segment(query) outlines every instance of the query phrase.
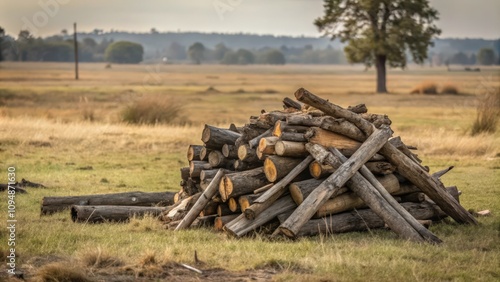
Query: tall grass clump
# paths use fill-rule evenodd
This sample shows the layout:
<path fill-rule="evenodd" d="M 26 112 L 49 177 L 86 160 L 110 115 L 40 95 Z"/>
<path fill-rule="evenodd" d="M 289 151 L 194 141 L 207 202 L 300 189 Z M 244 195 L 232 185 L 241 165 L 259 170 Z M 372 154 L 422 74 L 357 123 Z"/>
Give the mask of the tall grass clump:
<path fill-rule="evenodd" d="M 157 96 L 145 96 L 135 101 L 124 109 L 121 114 L 122 121 L 132 124 L 166 124 L 183 123 L 184 121 L 181 115 L 182 111 L 182 105 L 167 97 Z"/>
<path fill-rule="evenodd" d="M 410 93 L 411 94 L 438 94 L 438 86 L 436 83 L 432 82 L 425 82 L 416 86 Z"/>
<path fill-rule="evenodd" d="M 471 135 L 476 135 L 482 133 L 495 133 L 497 125 L 500 118 L 500 87 L 494 89 L 489 89 L 483 94 L 479 97 L 478 101 L 477 110 L 477 114 L 476 119 L 472 127 Z"/>
<path fill-rule="evenodd" d="M 441 94 L 459 94 L 459 90 L 458 89 L 455 85 L 451 84 L 446 84 L 442 87 L 441 92 Z"/>

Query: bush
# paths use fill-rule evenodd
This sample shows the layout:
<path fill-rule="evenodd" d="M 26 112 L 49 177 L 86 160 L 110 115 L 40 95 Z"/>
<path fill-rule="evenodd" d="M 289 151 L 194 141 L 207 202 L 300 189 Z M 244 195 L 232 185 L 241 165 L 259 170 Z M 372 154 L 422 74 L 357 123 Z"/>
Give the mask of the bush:
<path fill-rule="evenodd" d="M 477 109 L 477 116 L 475 121 L 472 127 L 472 135 L 476 135 L 485 132 L 490 133 L 494 133 L 496 129 L 500 115 L 500 86 L 499 88 L 487 90 L 479 99 Z"/>
<path fill-rule="evenodd" d="M 459 92 L 458 88 L 455 86 L 451 84 L 447 84 L 443 86 L 441 92 L 443 94 L 458 94 Z"/>
<path fill-rule="evenodd" d="M 165 97 L 153 96 L 147 96 L 136 101 L 123 110 L 121 116 L 123 121 L 132 124 L 163 124 L 184 123 L 182 116 L 181 118 L 182 107 L 180 104 L 176 103 Z"/>
<path fill-rule="evenodd" d="M 437 91 L 438 87 L 437 84 L 433 82 L 425 82 L 423 83 L 422 83 L 413 89 L 410 93 L 411 94 L 436 94 L 439 92 Z"/>

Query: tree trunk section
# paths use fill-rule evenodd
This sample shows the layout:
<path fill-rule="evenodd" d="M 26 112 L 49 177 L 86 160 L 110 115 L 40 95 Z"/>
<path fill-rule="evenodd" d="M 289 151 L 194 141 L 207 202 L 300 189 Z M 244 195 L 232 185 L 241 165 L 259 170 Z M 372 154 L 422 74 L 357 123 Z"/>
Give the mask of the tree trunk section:
<path fill-rule="evenodd" d="M 233 220 L 237 217 L 238 217 L 238 214 L 230 214 L 232 215 L 228 215 L 220 217 L 216 217 L 214 223 L 214 229 L 218 231 L 222 231 L 224 226 L 229 222 Z"/>
<path fill-rule="evenodd" d="M 193 178 L 199 178 L 202 170 L 208 170 L 212 169 L 212 168 L 209 162 L 201 161 L 190 161 L 190 177 Z"/>
<path fill-rule="evenodd" d="M 222 149 L 223 145 L 226 144 L 234 145 L 236 139 L 242 135 L 232 131 L 228 129 L 223 129 L 208 125 L 206 125 L 202 133 L 202 141 L 205 143 L 206 147 L 213 149 L 218 150 Z"/>
<path fill-rule="evenodd" d="M 375 62 L 376 69 L 377 75 L 377 93 L 387 93 L 386 82 L 386 56 L 384 55 L 376 55 Z"/>
<path fill-rule="evenodd" d="M 292 157 L 296 158 L 303 157 L 307 156 L 309 154 L 306 149 L 305 147 L 305 143 L 299 142 L 283 141 L 281 140 L 276 142 L 275 147 L 275 151 L 278 156 L 287 157 Z"/>
<path fill-rule="evenodd" d="M 377 162 L 368 162 L 364 165 L 373 173 L 379 175 L 386 175 L 391 174 L 395 171 L 396 167 L 391 164 L 387 162 L 384 162 L 381 161 Z"/>
<path fill-rule="evenodd" d="M 187 156 L 188 161 L 199 160 L 201 160 L 200 155 L 200 153 L 203 147 L 202 145 L 191 145 L 188 147 Z"/>
<path fill-rule="evenodd" d="M 318 144 L 328 148 L 334 147 L 340 150 L 346 149 L 355 151 L 360 147 L 361 143 L 346 137 L 342 135 L 338 134 L 322 129 L 318 127 L 311 127 L 305 135 L 309 142 L 314 144 Z"/>
<path fill-rule="evenodd" d="M 177 193 L 171 192 L 158 192 L 148 193 L 135 191 L 137 192 L 132 192 L 108 194 L 87 195 L 63 197 L 45 197 L 42 199 L 41 212 L 42 215 L 50 214 L 67 209 L 74 205 L 83 206 L 102 206 L 106 205 L 115 206 L 168 206 L 174 204 L 174 195 Z"/>
<path fill-rule="evenodd" d="M 263 167 L 259 167 L 254 169 L 240 172 L 233 173 L 226 175 L 220 183 L 219 192 L 223 201 L 227 201 L 231 197 L 235 197 L 251 193 L 256 189 L 268 184 L 268 181 L 265 176 Z"/>
<path fill-rule="evenodd" d="M 270 182 L 275 182 L 286 176 L 293 169 L 300 163 L 302 162 L 302 159 L 294 158 L 289 158 L 272 155 L 268 156 L 264 162 L 264 170 L 266 178 Z"/>
<path fill-rule="evenodd" d="M 85 206 L 75 205 L 71 207 L 71 218 L 73 222 L 96 223 L 100 223 L 109 221 L 112 222 L 121 222 L 126 221 L 133 217 L 142 217 L 146 214 L 149 214 L 155 217 L 159 217 L 166 208 L 162 207 L 149 207 L 127 206 Z"/>
<path fill-rule="evenodd" d="M 238 149 L 238 158 L 242 161 L 244 161 L 248 163 L 257 162 L 259 162 L 260 161 L 257 155 L 256 154 L 256 150 L 250 147 L 249 145 L 245 144 L 246 145 L 241 145 Z"/>
<path fill-rule="evenodd" d="M 222 148 L 222 152 L 223 156 L 229 159 L 237 159 L 238 157 L 238 147 L 237 147 L 234 145 L 224 144 Z"/>

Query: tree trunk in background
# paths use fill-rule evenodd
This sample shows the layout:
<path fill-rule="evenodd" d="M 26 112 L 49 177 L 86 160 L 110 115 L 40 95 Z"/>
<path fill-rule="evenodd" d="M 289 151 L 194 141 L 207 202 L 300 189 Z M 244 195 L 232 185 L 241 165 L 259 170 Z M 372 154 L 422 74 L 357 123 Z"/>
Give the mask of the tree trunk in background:
<path fill-rule="evenodd" d="M 386 93 L 388 92 L 386 86 L 386 56 L 384 55 L 377 55 L 376 58 L 376 62 L 375 62 L 377 74 L 377 93 Z"/>

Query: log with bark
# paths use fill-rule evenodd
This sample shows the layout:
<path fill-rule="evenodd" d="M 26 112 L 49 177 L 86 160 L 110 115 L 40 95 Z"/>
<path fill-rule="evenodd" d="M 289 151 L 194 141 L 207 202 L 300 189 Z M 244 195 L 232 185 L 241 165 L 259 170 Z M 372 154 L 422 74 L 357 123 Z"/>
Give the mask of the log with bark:
<path fill-rule="evenodd" d="M 109 194 L 100 194 L 76 196 L 50 197 L 45 197 L 42 199 L 41 210 L 42 215 L 50 214 L 67 209 L 74 205 L 85 206 L 101 206 L 105 205 L 116 206 L 168 206 L 174 204 L 174 192 L 153 192 L 149 193 L 136 191 L 136 192 L 117 193 Z"/>
<path fill-rule="evenodd" d="M 71 208 L 71 218 L 73 222 L 93 223 L 112 222 L 121 222 L 126 221 L 133 217 L 142 217 L 147 214 L 157 217 L 161 215 L 166 209 L 165 207 L 153 207 L 131 206 L 105 206 L 73 205 Z"/>
<path fill-rule="evenodd" d="M 293 158 L 283 157 L 272 155 L 266 158 L 264 162 L 264 170 L 266 178 L 270 182 L 274 182 L 284 177 L 294 168 L 300 163 L 301 163 L 302 159 L 298 158 Z"/>
<path fill-rule="evenodd" d="M 219 186 L 219 192 L 223 201 L 227 201 L 231 197 L 235 197 L 251 193 L 256 189 L 261 187 L 269 183 L 264 172 L 264 167 L 260 167 L 254 169 L 228 174 L 220 181 Z"/>
<path fill-rule="evenodd" d="M 188 161 L 199 160 L 201 160 L 200 155 L 201 150 L 203 149 L 203 145 L 191 145 L 188 147 L 187 156 Z"/>
<path fill-rule="evenodd" d="M 361 209 L 329 216 L 317 219 L 312 219 L 305 223 L 297 233 L 297 237 L 308 236 L 314 236 L 320 234 L 330 234 L 360 231 L 364 231 L 372 229 L 381 228 L 385 227 L 385 222 L 374 212 L 370 209 Z M 426 202 L 421 203 L 402 203 L 401 205 L 415 218 L 419 220 L 442 218 L 446 216 L 436 205 Z M 278 215 L 279 220 L 283 222 L 287 219 L 287 214 Z"/>
<path fill-rule="evenodd" d="M 217 150 L 221 150 L 224 144 L 234 144 L 235 142 L 241 135 L 240 133 L 237 133 L 228 129 L 223 129 L 208 125 L 206 125 L 202 133 L 202 140 L 205 144 L 206 147 L 212 149 Z"/>

